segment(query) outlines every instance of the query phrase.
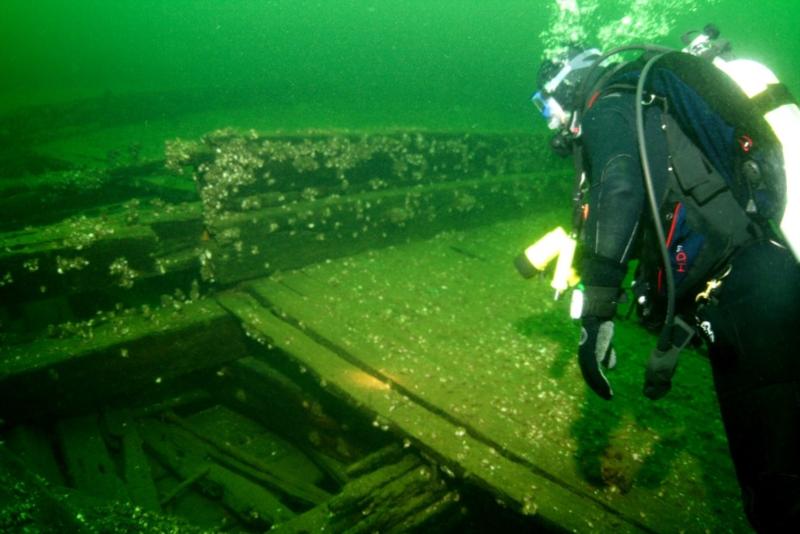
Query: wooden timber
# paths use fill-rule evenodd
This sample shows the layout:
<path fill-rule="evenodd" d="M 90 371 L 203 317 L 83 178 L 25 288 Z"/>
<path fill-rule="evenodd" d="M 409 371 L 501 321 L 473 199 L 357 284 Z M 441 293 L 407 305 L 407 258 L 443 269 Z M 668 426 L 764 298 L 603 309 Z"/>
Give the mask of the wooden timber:
<path fill-rule="evenodd" d="M 444 229 L 477 225 L 523 214 L 546 189 L 565 189 L 564 170 L 527 135 L 468 134 L 433 132 L 389 132 L 370 135 L 322 132 L 291 136 L 267 135 L 222 130 L 208 134 L 196 143 L 177 140 L 167 146 L 167 166 L 180 173 L 192 169 L 204 208 L 204 222 L 211 238 L 201 258 L 204 278 L 226 284 L 361 251 L 399 243 L 409 239 L 427 238 Z M 551 171 L 542 172 L 543 163 L 550 163 Z"/>
<path fill-rule="evenodd" d="M 29 425 L 17 425 L 6 434 L 6 444 L 11 451 L 18 456 L 21 461 L 31 469 L 31 471 L 49 483 L 61 486 L 65 485 L 65 479 L 61 471 L 49 438 L 42 429 Z"/>
<path fill-rule="evenodd" d="M 124 258 L 133 276 L 128 279 L 131 288 L 139 280 L 193 267 L 197 264 L 197 257 L 190 252 L 200 240 L 202 232 L 201 207 L 199 203 L 173 205 L 132 202 L 108 207 L 105 213 L 92 216 L 83 215 L 45 226 L 32 227 L 2 234 L 2 249 L 0 253 L 0 270 L 6 278 L 6 283 L 0 285 L 0 297 L 6 302 L 23 302 L 54 295 L 77 294 L 125 285 L 122 269 L 114 271 L 111 267 L 115 260 Z M 185 258 L 176 263 L 182 252 Z"/>
<path fill-rule="evenodd" d="M 223 405 L 215 405 L 184 418 L 178 416 L 172 411 L 165 412 L 164 419 L 190 431 L 223 453 L 231 457 L 237 464 L 265 474 L 280 485 L 285 481 L 304 492 L 311 502 L 318 502 L 330 497 L 329 493 L 319 489 L 324 483 L 324 473 L 309 457 L 299 451 L 298 447 L 272 431 L 268 431 L 261 423 Z M 266 406 L 259 404 L 259 410 L 267 410 Z"/>
<path fill-rule="evenodd" d="M 214 239 L 208 243 L 208 275 L 222 284 L 263 276 L 271 272 L 298 268 L 305 265 L 417 239 L 426 239 L 448 229 L 474 227 L 494 221 L 521 215 L 537 204 L 543 188 L 564 174 L 559 172 L 534 175 L 510 175 L 450 181 L 426 186 L 410 186 L 343 196 L 333 196 L 311 201 L 299 201 L 290 206 L 278 206 L 260 210 L 227 214 L 208 223 Z"/>
<path fill-rule="evenodd" d="M 165 420 L 196 440 L 208 451 L 209 456 L 220 460 L 222 464 L 227 464 L 234 468 L 246 471 L 253 477 L 257 478 L 264 483 L 299 500 L 309 503 L 317 504 L 329 498 L 329 494 L 313 485 L 302 482 L 300 478 L 280 467 L 264 461 L 249 452 L 209 433 L 203 433 L 194 426 L 172 413 L 168 413 L 164 415 Z"/>
<path fill-rule="evenodd" d="M 170 308 L 158 309 L 148 316 L 123 317 L 92 328 L 84 337 L 76 336 L 61 340 L 41 339 L 31 344 L 7 348 L 0 353 L 0 416 L 7 421 L 24 420 L 44 414 L 64 414 L 104 406 L 110 399 L 121 398 L 147 385 L 165 383 L 173 378 L 228 362 L 246 355 L 244 335 L 236 321 L 222 308 L 212 300 L 199 300 L 183 305 L 180 309 Z"/>
<path fill-rule="evenodd" d="M 58 427 L 58 431 L 60 443 L 60 449 L 65 462 L 67 473 L 73 486 L 87 494 L 112 500 L 124 500 L 128 498 L 127 491 L 123 482 L 117 474 L 115 465 L 108 450 L 101 431 L 97 417 L 95 414 L 60 420 Z"/>
<path fill-rule="evenodd" d="M 17 426 L 9 432 L 0 434 L 0 440 L 8 439 L 11 450 L 25 453 L 22 459 L 27 469 L 43 473 L 52 489 L 50 497 L 61 501 L 68 497 L 71 513 L 86 525 L 86 532 L 114 530 L 148 531 L 152 528 L 193 532 L 197 529 L 182 523 L 181 515 L 217 529 L 236 527 L 249 531 L 263 531 L 277 522 L 285 522 L 294 516 L 293 508 L 302 511 L 332 500 L 332 495 L 316 485 L 323 481 L 320 473 L 297 448 L 273 435 L 259 424 L 220 404 L 205 408 L 181 406 L 192 414 L 185 418 L 167 410 L 151 418 L 143 410 L 110 409 L 103 412 L 59 419 L 54 425 L 55 443 L 48 440 L 42 431 L 52 425 L 43 421 L 36 426 Z M 0 499 L 0 531 L 33 521 L 31 489 L 19 484 L 8 499 Z M 0 446 L 0 478 L 8 475 L 4 461 L 5 447 Z M 55 470 L 55 474 L 36 463 L 43 459 Z M 200 503 L 209 510 L 204 514 L 193 509 Z M 174 475 L 165 481 L 165 469 Z M 52 458 L 55 453 L 61 460 L 58 465 Z M 38 526 L 48 529 L 47 522 Z"/>
<path fill-rule="evenodd" d="M 59 323 L 90 320 L 96 312 L 107 312 L 114 307 L 153 306 L 165 290 L 187 292 L 193 283 L 225 285 L 367 250 L 430 237 L 443 230 L 479 225 L 524 214 L 546 190 L 568 190 L 567 171 L 529 135 L 408 131 L 372 133 L 316 132 L 288 135 L 221 130 L 197 140 L 168 142 L 164 160 L 140 161 L 132 157 L 93 167 L 61 170 L 46 169 L 40 174 L 5 179 L 0 186 L 1 197 L 20 216 L 9 218 L 0 239 L 0 323 L 15 333 L 5 338 L 19 344 Z M 165 167 L 176 174 L 167 177 Z"/>
<path fill-rule="evenodd" d="M 204 485 L 206 493 L 219 499 L 245 523 L 255 527 L 266 528 L 271 524 L 291 518 L 294 514 L 271 492 L 232 470 L 210 461 L 208 448 L 189 433 L 172 425 L 153 420 L 145 420 L 140 423 L 140 431 L 147 449 L 161 461 L 183 479 L 198 478 L 198 484 Z M 196 477 L 198 470 L 197 466 L 201 466 L 202 475 Z"/>
<path fill-rule="evenodd" d="M 162 159 L 143 162 L 132 162 L 108 168 L 104 162 L 99 162 L 95 168 L 72 167 L 67 170 L 49 171 L 39 174 L 17 178 L 7 178 L 0 180 L 0 211 L 5 215 L 0 221 L 0 231 L 9 231 L 33 225 L 50 225 L 64 219 L 101 211 L 108 206 L 123 204 L 135 198 L 176 204 L 197 199 L 194 184 L 190 179 L 181 179 L 169 174 Z"/>
<path fill-rule="evenodd" d="M 55 532 L 81 532 L 82 525 L 77 510 L 65 500 L 63 494 L 58 494 L 42 479 L 31 472 L 21 460 L 4 446 L 0 446 L 0 530 L 7 532 L 32 532 L 48 530 Z"/>
<path fill-rule="evenodd" d="M 119 441 L 120 454 L 122 458 L 121 465 L 122 478 L 125 482 L 127 491 L 131 501 L 147 510 L 154 511 L 161 511 L 157 489 L 153 481 L 151 470 L 143 448 L 143 443 L 134 418 L 127 409 L 107 410 L 103 418 L 110 435 Z"/>
<path fill-rule="evenodd" d="M 457 500 L 431 469 L 410 453 L 395 463 L 390 463 L 346 484 L 339 494 L 325 503 L 289 521 L 277 524 L 273 529 L 277 532 L 320 532 L 324 531 L 364 533 L 375 532 L 400 532 L 423 528 L 433 515 L 429 511 L 429 507 L 437 507 L 438 512 L 445 513 L 448 505 L 453 506 Z"/>
<path fill-rule="evenodd" d="M 467 434 L 463 427 L 446 420 L 402 393 L 393 390 L 391 384 L 350 363 L 259 305 L 257 301 L 245 294 L 228 294 L 220 297 L 221 301 L 235 313 L 251 317 L 259 326 L 259 331 L 273 343 L 313 370 L 327 386 L 353 398 L 362 408 L 372 411 L 383 423 L 414 439 L 414 443 L 433 453 L 445 461 L 460 458 L 456 465 L 459 475 L 475 479 L 505 499 L 527 509 L 534 501 L 537 507 L 544 507 L 541 515 L 555 523 L 574 528 L 586 526 L 588 521 L 594 524 L 605 524 L 624 530 L 624 523 L 612 512 L 587 497 L 582 498 L 524 465 L 517 464 L 501 455 L 489 444 L 484 443 Z M 548 517 L 548 508 L 558 513 L 558 518 Z M 575 519 L 571 521 L 561 516 L 562 512 Z"/>
<path fill-rule="evenodd" d="M 417 131 L 394 131 L 369 133 L 327 132 L 322 131 L 296 135 L 263 134 L 230 130 L 219 130 L 208 134 L 198 141 L 177 140 L 167 145 L 166 166 L 178 172 L 193 168 L 209 218 L 246 210 L 254 204 L 262 205 L 271 199 L 283 204 L 282 195 L 298 194 L 305 199 L 388 189 L 413 185 L 427 185 L 465 178 L 539 172 L 543 168 L 559 168 L 553 155 L 532 135 Z"/>
<path fill-rule="evenodd" d="M 301 387 L 297 382 L 272 366 L 268 360 L 274 361 L 281 356 L 268 357 L 269 353 L 260 358 L 246 357 L 225 366 L 222 377 L 215 385 L 214 392 L 221 401 L 254 419 L 288 439 L 297 447 L 328 477 L 341 486 L 351 477 L 344 466 L 354 461 L 374 446 L 380 446 L 371 435 L 371 421 L 356 421 L 351 410 L 345 415 L 331 412 L 330 395 L 324 396 L 310 387 L 313 383 L 305 382 L 305 387 Z M 250 336 L 259 336 L 256 332 L 250 331 Z"/>
<path fill-rule="evenodd" d="M 498 225 L 471 232 L 446 234 L 426 243 L 414 243 L 352 257 L 253 282 L 218 296 L 219 302 L 238 317 L 266 343 L 274 345 L 318 377 L 323 384 L 373 414 L 378 425 L 396 431 L 440 460 L 446 469 L 476 482 L 525 513 L 536 513 L 547 522 L 571 530 L 657 531 L 700 530 L 747 531 L 705 363 L 698 357 L 686 356 L 670 398 L 658 404 L 641 402 L 641 373 L 618 371 L 614 376 L 616 399 L 613 406 L 587 395 L 574 365 L 573 328 L 556 306 L 545 283 L 524 286 L 507 260 L 549 227 L 545 216 L 536 221 Z M 622 354 L 648 354 L 653 339 L 645 333 L 622 326 L 617 350 Z"/>

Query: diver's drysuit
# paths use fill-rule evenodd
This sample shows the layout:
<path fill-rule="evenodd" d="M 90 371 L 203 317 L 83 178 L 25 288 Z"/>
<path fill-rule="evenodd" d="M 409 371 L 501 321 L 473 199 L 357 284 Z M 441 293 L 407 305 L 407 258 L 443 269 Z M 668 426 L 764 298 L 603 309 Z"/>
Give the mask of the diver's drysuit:
<path fill-rule="evenodd" d="M 791 251 L 755 228 L 747 228 L 733 249 L 718 248 L 716 261 L 705 261 L 689 276 L 676 278 L 676 312 L 702 329 L 708 346 L 716 390 L 748 517 L 759 531 L 796 531 L 800 524 L 800 268 Z M 580 270 L 582 281 L 592 296 L 583 316 L 584 325 L 596 325 L 614 318 L 616 299 L 630 259 L 639 258 L 644 268 L 658 269 L 646 252 L 660 246 L 646 230 L 653 225 L 647 207 L 636 125 L 636 96 L 630 89 L 602 89 L 582 118 L 582 162 L 589 182 L 587 215 L 581 232 L 582 262 Z M 662 108 L 657 98 L 644 108 L 644 131 L 655 196 L 665 204 L 665 196 L 676 194 L 669 182 L 675 163 L 670 155 Z M 718 154 L 706 155 L 712 160 L 732 159 L 719 164 L 731 166 L 738 139 L 729 134 Z M 713 287 L 705 284 L 713 279 Z"/>

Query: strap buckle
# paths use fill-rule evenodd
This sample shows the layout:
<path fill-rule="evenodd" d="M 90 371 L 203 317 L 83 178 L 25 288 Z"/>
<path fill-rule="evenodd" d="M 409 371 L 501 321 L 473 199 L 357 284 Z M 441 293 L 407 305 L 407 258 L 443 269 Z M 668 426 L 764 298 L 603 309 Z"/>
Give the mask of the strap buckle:
<path fill-rule="evenodd" d="M 702 291 L 697 294 L 695 298 L 695 302 L 700 302 L 702 299 L 707 301 L 711 299 L 711 294 L 716 290 L 722 285 L 722 280 L 729 275 L 732 269 L 732 265 L 728 265 L 726 269 L 723 274 L 706 282 L 706 288 Z"/>

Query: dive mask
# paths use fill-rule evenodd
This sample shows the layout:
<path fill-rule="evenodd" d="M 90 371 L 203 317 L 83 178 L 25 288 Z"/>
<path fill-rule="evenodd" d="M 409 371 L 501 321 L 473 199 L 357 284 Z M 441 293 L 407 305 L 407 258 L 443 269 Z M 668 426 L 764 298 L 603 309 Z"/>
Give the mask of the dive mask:
<path fill-rule="evenodd" d="M 568 122 L 569 117 L 557 100 L 552 96 L 542 94 L 542 91 L 538 91 L 532 95 L 531 100 L 536 107 L 547 122 L 549 129 L 554 130 L 559 129 Z"/>
<path fill-rule="evenodd" d="M 566 126 L 570 119 L 570 113 L 563 107 L 562 103 L 570 107 L 581 79 L 601 55 L 599 49 L 591 48 L 576 54 L 570 60 L 559 63 L 555 62 L 547 62 L 540 72 L 540 77 L 544 75 L 545 79 L 540 78 L 539 85 L 541 89 L 534 94 L 531 99 L 547 122 L 550 129 L 555 130 Z M 551 71 L 554 67 L 559 69 L 555 72 Z"/>

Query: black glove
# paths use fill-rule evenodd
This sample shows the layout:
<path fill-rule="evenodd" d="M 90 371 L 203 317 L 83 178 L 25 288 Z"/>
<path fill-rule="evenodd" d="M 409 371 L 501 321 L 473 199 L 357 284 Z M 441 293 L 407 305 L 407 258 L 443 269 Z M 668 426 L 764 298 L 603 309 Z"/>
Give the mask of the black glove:
<path fill-rule="evenodd" d="M 657 347 L 652 351 L 646 368 L 643 392 L 646 397 L 655 400 L 660 399 L 670 391 L 672 378 L 677 368 L 679 354 L 682 350 L 691 340 L 695 333 L 694 327 L 685 322 L 681 318 L 676 316 L 673 321 L 672 327 L 669 333 L 669 348 L 662 350 Z"/>
<path fill-rule="evenodd" d="M 613 395 L 612 389 L 602 370 L 601 366 L 611 370 L 616 364 L 616 354 L 611 343 L 613 337 L 614 323 L 610 320 L 602 320 L 593 316 L 589 316 L 582 319 L 581 339 L 578 354 L 579 364 L 584 380 L 595 393 L 609 401 Z"/>
<path fill-rule="evenodd" d="M 681 347 L 673 346 L 666 351 L 662 351 L 656 348 L 652 351 L 646 368 L 643 392 L 646 397 L 655 400 L 660 399 L 670 391 L 672 378 L 676 370 Z"/>

